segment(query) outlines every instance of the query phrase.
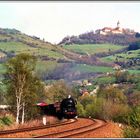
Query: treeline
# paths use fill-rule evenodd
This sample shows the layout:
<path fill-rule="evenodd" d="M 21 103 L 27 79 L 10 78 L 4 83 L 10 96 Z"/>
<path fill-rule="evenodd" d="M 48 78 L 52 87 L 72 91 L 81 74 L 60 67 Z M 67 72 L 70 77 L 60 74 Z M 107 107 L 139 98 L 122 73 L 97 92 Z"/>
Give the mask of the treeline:
<path fill-rule="evenodd" d="M 105 35 L 97 34 L 92 31 L 90 32 L 81 34 L 78 36 L 68 36 L 63 39 L 59 44 L 59 45 L 63 44 L 67 45 L 74 44 L 96 44 L 109 43 L 119 45 L 129 45 L 130 42 L 135 41 L 137 36 L 140 34 L 136 33 L 138 34 L 111 34 Z"/>
<path fill-rule="evenodd" d="M 140 40 L 139 40 L 135 42 L 133 42 L 131 43 L 128 48 L 128 51 L 135 50 L 136 50 L 140 49 Z"/>

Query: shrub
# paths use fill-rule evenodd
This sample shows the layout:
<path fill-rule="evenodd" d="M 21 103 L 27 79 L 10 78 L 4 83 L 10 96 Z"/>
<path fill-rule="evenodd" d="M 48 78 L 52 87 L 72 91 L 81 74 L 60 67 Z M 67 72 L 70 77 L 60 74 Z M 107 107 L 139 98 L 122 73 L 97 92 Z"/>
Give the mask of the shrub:
<path fill-rule="evenodd" d="M 135 50 L 140 49 L 140 42 L 138 41 L 136 42 L 134 42 L 129 45 L 128 50 L 128 51 L 133 50 Z"/>
<path fill-rule="evenodd" d="M 124 137 L 133 137 L 131 138 L 136 137 L 140 137 L 140 106 L 136 106 L 138 107 L 133 108 L 132 112 L 128 114 L 127 118 L 126 116 L 126 121 L 129 126 L 124 129 Z"/>
<path fill-rule="evenodd" d="M 8 118 L 10 117 L 3 117 L 1 120 L 3 121 L 4 125 L 9 125 L 13 122 Z"/>
<path fill-rule="evenodd" d="M 127 123 L 133 127 L 136 128 L 140 128 L 140 106 L 136 106 L 138 107 L 133 108 L 132 112 L 128 115 L 127 119 Z"/>
<path fill-rule="evenodd" d="M 3 128 L 4 126 L 3 122 L 0 117 L 0 128 Z"/>
<path fill-rule="evenodd" d="M 86 115 L 86 110 L 85 112 L 84 108 L 82 104 L 78 102 L 76 106 L 77 108 L 77 112 L 78 116 L 83 117 L 87 116 Z"/>
<path fill-rule="evenodd" d="M 86 105 L 91 104 L 94 102 L 94 97 L 92 96 L 84 96 L 80 98 L 80 102 L 83 106 L 85 109 Z"/>
<path fill-rule="evenodd" d="M 100 90 L 98 92 L 97 97 L 99 97 L 112 101 L 114 103 L 123 104 L 121 103 L 126 103 L 126 99 L 127 99 L 122 90 L 118 88 L 114 87 L 111 85 L 108 86 L 100 88 Z"/>
<path fill-rule="evenodd" d="M 6 115 L 0 118 L 0 128 L 2 128 L 7 125 L 9 126 L 9 125 L 13 124 L 14 121 L 15 123 L 15 119 L 11 114 L 7 114 L 9 115 Z"/>
<path fill-rule="evenodd" d="M 91 103 L 86 105 L 85 109 L 86 113 L 85 117 L 86 116 L 90 116 L 94 118 L 109 120 L 113 120 L 114 121 L 123 123 L 125 122 L 125 118 L 130 111 L 130 110 L 127 104 L 123 104 L 115 103 L 111 100 L 109 99 L 107 100 L 103 98 L 97 98 Z"/>
<path fill-rule="evenodd" d="M 126 127 L 123 132 L 124 137 L 127 138 L 136 138 L 137 137 L 135 129 L 132 127 Z"/>
<path fill-rule="evenodd" d="M 104 118 L 103 114 L 102 116 L 103 110 L 102 106 L 103 102 L 103 99 L 99 98 L 101 99 L 97 98 L 97 99 L 93 101 L 95 102 L 91 102 L 93 103 L 87 105 L 85 109 L 86 110 L 86 114 L 87 116 L 91 116 L 93 118 L 105 119 Z"/>

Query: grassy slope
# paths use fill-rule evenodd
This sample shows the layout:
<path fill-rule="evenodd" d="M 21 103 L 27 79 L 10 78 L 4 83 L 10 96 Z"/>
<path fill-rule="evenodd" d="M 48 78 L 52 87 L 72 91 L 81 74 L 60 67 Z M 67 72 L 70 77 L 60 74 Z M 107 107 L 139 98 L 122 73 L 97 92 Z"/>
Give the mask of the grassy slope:
<path fill-rule="evenodd" d="M 62 65 L 63 64 L 59 64 L 55 61 L 43 61 L 39 60 L 37 63 L 36 67 L 36 71 L 38 71 L 39 73 L 39 71 L 43 72 L 47 72 L 45 73 L 50 72 L 56 68 Z"/>
<path fill-rule="evenodd" d="M 108 84 L 116 82 L 115 81 L 115 77 L 109 76 L 105 77 L 99 77 L 94 79 L 93 82 L 97 84 Z"/>
<path fill-rule="evenodd" d="M 21 42 L 17 41 L 4 42 L 0 42 L 0 49 L 7 52 L 13 52 L 16 54 L 24 52 L 27 53 L 33 54 L 37 56 L 47 56 L 51 58 L 55 58 L 56 59 L 61 58 L 65 59 L 65 56 L 61 54 L 61 53 L 56 50 L 59 49 L 49 43 L 42 41 L 43 40 L 33 38 L 22 33 L 17 33 L 15 34 L 7 34 L 9 35 L 0 34 L 0 39 L 10 39 L 10 37 L 21 40 Z M 115 45 L 109 44 L 86 44 L 84 45 L 68 45 L 64 46 L 65 49 L 83 54 L 88 54 L 86 53 L 93 54 L 103 52 L 108 52 L 109 50 L 112 51 L 120 49 L 122 49 L 122 46 Z M 75 71 L 79 71 L 83 73 L 88 72 L 103 72 L 101 73 L 107 72 L 111 72 L 113 68 L 109 67 L 93 66 L 81 64 L 78 64 L 70 70 Z M 63 64 L 58 64 L 55 60 L 47 61 L 40 61 L 40 58 L 39 61 L 38 60 L 37 65 L 36 70 L 41 72 L 50 71 L 51 71 L 57 67 L 61 66 Z M 110 56 L 102 58 L 102 60 L 107 62 L 109 61 L 113 61 L 115 58 L 115 56 Z M 0 73 L 2 73 L 5 71 L 1 63 L 0 68 Z M 139 52 L 133 52 L 132 54 L 128 55 L 129 57 L 133 55 L 134 56 L 138 55 Z M 134 72 L 139 73 L 135 70 L 131 70 L 130 72 L 132 73 Z M 36 47 L 33 47 L 29 44 L 31 44 Z M 123 54 L 118 54 L 121 55 L 125 55 Z M 27 44 L 25 43 L 23 42 L 27 42 Z"/>
<path fill-rule="evenodd" d="M 83 73 L 87 72 L 91 73 L 89 72 L 96 72 L 94 73 L 99 72 L 104 73 L 108 72 L 112 72 L 114 70 L 110 67 L 97 66 L 93 66 L 82 64 L 77 64 L 73 69 L 72 67 L 72 71 L 79 71 Z"/>
<path fill-rule="evenodd" d="M 30 51 L 34 49 L 32 48 L 27 45 L 20 42 L 0 42 L 0 49 L 3 51 L 8 52 L 12 52 L 10 51 L 17 53 L 15 54 L 25 51 Z"/>
<path fill-rule="evenodd" d="M 86 54 L 87 51 L 90 55 L 91 54 L 103 52 L 108 52 L 110 48 L 111 52 L 112 51 L 120 49 L 122 49 L 122 46 L 120 46 L 109 44 L 92 44 L 94 45 L 88 44 L 84 44 L 86 45 L 66 45 L 63 47 L 69 50 L 83 54 Z M 116 56 L 121 57 L 123 58 L 119 58 L 118 57 L 119 61 L 124 61 L 132 58 L 139 57 L 140 59 L 140 48 L 139 50 L 129 51 L 126 53 L 122 53 L 109 56 L 101 58 L 102 61 L 109 62 L 114 62 L 116 58 Z M 73 68 L 73 71 L 78 70 L 81 72 L 111 72 L 112 70 L 113 69 L 109 67 L 105 67 L 91 66 L 80 64 Z M 140 72 L 139 68 L 136 67 L 132 69 L 128 69 L 128 71 L 132 74 L 140 74 Z"/>
<path fill-rule="evenodd" d="M 6 71 L 5 72 L 5 68 L 4 64 L 1 64 L 0 62 L 0 74 L 4 74 Z"/>
<path fill-rule="evenodd" d="M 57 59 L 60 58 L 64 58 L 64 55 L 63 55 L 57 51 L 57 48 L 50 44 L 50 43 L 42 41 L 43 40 L 33 38 L 27 35 L 23 34 L 19 32 L 18 33 L 14 33 L 0 34 L 0 52 L 0 56 L 2 56 L 6 54 L 2 52 L 11 53 L 16 53 L 14 54 L 24 53 L 29 53 L 35 55 L 39 57 L 44 56 L 49 56 L 47 57 Z M 56 67 L 56 62 L 58 66 L 59 65 L 55 60 L 53 61 L 47 61 L 49 62 L 44 61 L 40 61 L 40 58 L 39 61 L 38 60 L 36 70 L 45 71 L 49 70 L 50 71 Z M 3 74 L 5 71 L 5 69 L 2 63 L 0 65 L 0 74 Z M 5 39 L 7 39 L 7 41 L 2 41 Z"/>
<path fill-rule="evenodd" d="M 113 51 L 117 50 L 122 49 L 122 46 L 109 44 L 91 44 L 79 45 L 75 44 L 77 45 L 65 45 L 64 48 L 78 53 L 83 54 L 88 54 L 86 53 L 93 54 L 103 52 L 109 52 L 109 48 L 112 52 Z"/>
<path fill-rule="evenodd" d="M 115 61 L 116 57 L 119 56 L 123 58 L 117 58 L 121 61 L 122 61 L 133 58 L 138 57 L 140 58 L 140 48 L 139 50 L 129 51 L 126 53 L 122 53 L 109 56 L 105 57 L 102 58 L 103 61 L 108 62 Z"/>

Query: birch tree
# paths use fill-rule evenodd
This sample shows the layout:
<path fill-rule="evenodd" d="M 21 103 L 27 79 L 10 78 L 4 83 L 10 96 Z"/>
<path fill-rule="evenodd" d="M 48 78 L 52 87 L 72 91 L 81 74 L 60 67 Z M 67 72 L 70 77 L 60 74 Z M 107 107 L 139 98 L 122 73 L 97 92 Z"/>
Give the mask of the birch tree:
<path fill-rule="evenodd" d="M 30 108 L 29 104 L 30 105 L 36 102 L 39 97 L 38 93 L 37 92 L 41 84 L 39 79 L 36 76 L 34 72 L 35 68 L 36 61 L 35 57 L 32 56 L 28 54 L 20 54 L 15 57 L 9 60 L 6 64 L 7 71 L 6 75 L 7 87 L 8 85 L 7 96 L 8 102 L 12 107 L 12 112 L 15 113 L 16 117 L 16 123 L 18 124 L 21 122 L 23 124 L 25 120 L 25 114 L 27 117 L 27 115 L 31 110 L 32 109 L 27 109 L 28 111 L 29 112 L 24 111 L 26 110 L 26 108 Z"/>

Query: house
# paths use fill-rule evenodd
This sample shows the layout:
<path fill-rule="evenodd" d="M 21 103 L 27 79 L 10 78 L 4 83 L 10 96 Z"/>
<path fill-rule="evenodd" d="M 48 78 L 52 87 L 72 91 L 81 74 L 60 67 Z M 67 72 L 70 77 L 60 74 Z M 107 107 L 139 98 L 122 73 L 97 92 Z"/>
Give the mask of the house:
<path fill-rule="evenodd" d="M 122 34 L 126 33 L 129 34 L 133 34 L 134 32 L 134 30 L 126 29 L 120 27 L 120 23 L 118 20 L 117 25 L 117 27 L 113 28 L 109 27 L 105 27 L 101 29 L 99 29 L 95 31 L 97 35 L 98 34 L 104 35 L 113 34 Z"/>

